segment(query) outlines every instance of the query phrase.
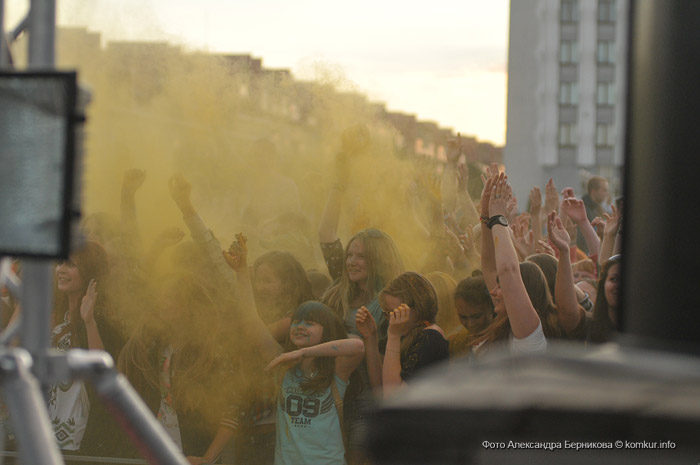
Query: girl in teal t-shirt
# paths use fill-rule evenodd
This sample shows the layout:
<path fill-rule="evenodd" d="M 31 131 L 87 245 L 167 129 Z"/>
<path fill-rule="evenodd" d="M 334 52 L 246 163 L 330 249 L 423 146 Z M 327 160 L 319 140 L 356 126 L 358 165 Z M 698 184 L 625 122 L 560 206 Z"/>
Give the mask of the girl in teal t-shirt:
<path fill-rule="evenodd" d="M 292 317 L 287 351 L 274 358 L 266 367 L 267 371 L 275 370 L 282 381 L 278 398 L 277 412 L 275 464 L 345 464 L 345 452 L 341 423 L 336 401 L 342 399 L 351 374 L 363 359 L 364 345 L 360 338 L 348 338 L 342 321 L 326 306 L 320 302 L 308 301 L 299 306 Z"/>

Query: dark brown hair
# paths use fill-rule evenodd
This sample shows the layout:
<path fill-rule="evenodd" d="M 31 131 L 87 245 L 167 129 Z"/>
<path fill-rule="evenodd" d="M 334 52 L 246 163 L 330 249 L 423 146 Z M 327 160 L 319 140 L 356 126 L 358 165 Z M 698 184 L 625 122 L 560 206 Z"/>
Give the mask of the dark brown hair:
<path fill-rule="evenodd" d="M 385 296 L 389 295 L 397 298 L 410 307 L 412 315 L 415 315 L 415 326 L 409 330 L 402 340 L 401 345 L 401 355 L 403 356 L 411 345 L 413 344 L 423 329 L 430 325 L 435 323 L 438 310 L 437 299 L 436 293 L 431 283 L 423 276 L 415 272 L 404 272 L 392 280 L 379 294 L 379 300 L 385 310 L 394 310 L 385 308 L 384 301 Z"/>
<path fill-rule="evenodd" d="M 285 314 L 294 310 L 302 303 L 313 299 L 312 289 L 312 285 L 306 272 L 301 264 L 291 253 L 282 251 L 272 251 L 264 254 L 257 258 L 253 266 L 254 274 L 262 264 L 269 265 L 282 283 L 283 289 L 284 308 L 279 308 L 279 316 L 280 318 Z"/>
<path fill-rule="evenodd" d="M 323 343 L 348 337 L 343 323 L 331 309 L 322 303 L 317 301 L 308 301 L 301 304 L 295 311 L 292 317 L 292 322 L 304 320 L 310 322 L 314 322 L 319 324 L 323 327 L 323 331 L 320 343 Z M 323 391 L 332 383 L 335 375 L 335 357 L 315 357 L 314 362 L 318 372 L 313 378 L 306 379 L 299 385 L 303 390 L 311 393 Z M 289 352 L 298 348 L 289 342 L 285 350 Z"/>
<path fill-rule="evenodd" d="M 101 245 L 92 241 L 86 241 L 83 247 L 70 256 L 70 260 L 74 262 L 83 281 L 82 293 L 86 292 L 90 281 L 94 279 L 98 286 L 98 300 L 96 304 L 96 312 L 98 307 L 103 307 L 108 284 L 105 280 L 109 273 L 109 267 L 107 253 Z M 66 313 L 70 311 L 70 322 L 64 330 L 56 336 L 57 340 L 69 331 L 71 334 L 71 348 L 87 348 L 87 335 L 84 323 L 80 315 L 80 307 L 73 309 L 68 309 L 68 296 L 57 288 L 57 283 L 54 279 L 54 295 L 53 328 L 62 323 L 66 317 Z"/>
<path fill-rule="evenodd" d="M 620 263 L 619 256 L 615 256 L 604 262 L 601 269 L 596 289 L 596 300 L 592 312 L 592 318 L 590 340 L 594 342 L 604 342 L 608 340 L 611 332 L 615 329 L 609 315 L 610 309 L 605 293 L 605 285 L 611 268 L 615 265 Z"/>

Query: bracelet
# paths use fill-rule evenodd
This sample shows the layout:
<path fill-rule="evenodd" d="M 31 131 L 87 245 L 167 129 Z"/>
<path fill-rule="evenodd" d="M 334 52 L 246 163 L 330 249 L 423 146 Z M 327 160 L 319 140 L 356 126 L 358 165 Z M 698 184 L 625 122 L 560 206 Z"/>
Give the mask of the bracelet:
<path fill-rule="evenodd" d="M 489 218 L 489 217 L 485 215 L 481 215 L 480 218 L 480 222 L 483 224 L 488 224 Z"/>
<path fill-rule="evenodd" d="M 584 291 L 584 297 L 577 303 L 581 304 L 586 301 L 590 297 L 588 292 Z"/>

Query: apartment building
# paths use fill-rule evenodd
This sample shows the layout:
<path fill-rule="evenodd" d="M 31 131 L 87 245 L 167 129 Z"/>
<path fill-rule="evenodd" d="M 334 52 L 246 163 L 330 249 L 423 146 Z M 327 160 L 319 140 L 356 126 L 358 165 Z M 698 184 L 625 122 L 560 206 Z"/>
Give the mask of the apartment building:
<path fill-rule="evenodd" d="M 524 209 L 530 188 L 536 184 L 542 186 L 552 177 L 558 187 L 573 187 L 578 195 L 585 193 L 585 183 L 591 175 L 600 175 L 610 179 L 613 194 L 620 193 L 624 146 L 624 122 L 626 83 L 628 0 L 512 0 L 511 4 L 509 48 L 507 130 L 504 162 L 512 176 L 513 188 Z"/>

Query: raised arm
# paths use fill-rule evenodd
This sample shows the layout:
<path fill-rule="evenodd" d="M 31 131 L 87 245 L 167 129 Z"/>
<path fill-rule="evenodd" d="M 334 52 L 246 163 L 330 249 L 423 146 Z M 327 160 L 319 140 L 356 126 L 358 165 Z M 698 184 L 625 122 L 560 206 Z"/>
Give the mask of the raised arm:
<path fill-rule="evenodd" d="M 185 233 L 180 228 L 172 227 L 164 230 L 157 236 L 146 253 L 144 260 L 144 269 L 149 273 L 154 272 L 159 258 L 167 249 L 176 245 L 185 237 Z"/>
<path fill-rule="evenodd" d="M 129 169 L 124 174 L 122 184 L 120 207 L 120 223 L 121 235 L 124 246 L 128 256 L 133 259 L 140 259 L 143 246 L 137 222 L 135 195 L 138 190 L 144 183 L 146 176 L 146 172 L 138 169 Z"/>
<path fill-rule="evenodd" d="M 598 263 L 601 264 L 614 254 L 615 245 L 617 241 L 618 234 L 621 224 L 621 215 L 619 210 L 612 204 L 612 215 L 605 213 L 603 220 L 604 224 L 603 233 L 603 237 L 598 258 Z"/>
<path fill-rule="evenodd" d="M 457 177 L 457 165 L 461 154 L 462 146 L 461 136 L 459 133 L 456 139 L 451 139 L 447 141 L 447 151 L 446 155 L 447 161 L 442 174 L 441 193 L 444 205 L 447 211 L 453 212 L 456 207 L 458 182 Z"/>
<path fill-rule="evenodd" d="M 219 241 L 205 224 L 197 212 L 191 201 L 191 185 L 181 173 L 177 173 L 169 179 L 170 195 L 180 210 L 184 221 L 191 233 L 192 239 L 201 249 L 212 266 L 213 270 L 213 278 L 217 280 L 219 287 L 225 292 L 234 294 L 235 284 L 233 273 L 226 263 L 221 254 L 222 247 Z"/>
<path fill-rule="evenodd" d="M 522 339 L 530 335 L 536 330 L 540 323 L 539 317 L 531 302 L 522 279 L 516 252 L 507 226 L 497 224 L 492 227 L 491 234 L 493 238 L 497 275 L 513 335 L 518 339 Z M 507 182 L 504 174 L 500 174 L 493 184 L 489 202 L 489 212 L 492 217 L 499 215 L 505 216 L 507 212 L 508 194 Z"/>
<path fill-rule="evenodd" d="M 545 208 L 544 212 L 546 216 L 552 211 L 558 211 L 559 207 L 559 195 L 556 187 L 552 178 L 550 178 L 545 187 Z"/>
<path fill-rule="evenodd" d="M 105 350 L 105 346 L 101 337 L 97 323 L 95 319 L 95 308 L 98 295 L 96 289 L 97 283 L 93 278 L 89 284 L 85 295 L 82 299 L 80 307 L 80 315 L 85 325 L 87 336 L 88 349 L 95 350 Z"/>
<path fill-rule="evenodd" d="M 550 212 L 548 219 L 548 228 L 550 241 L 559 251 L 559 261 L 556 278 L 555 289 L 555 298 L 559 322 L 562 328 L 565 332 L 569 333 L 575 329 L 579 324 L 582 316 L 576 295 L 574 280 L 569 251 L 570 237 L 561 220 L 555 212 Z"/>
<path fill-rule="evenodd" d="M 282 347 L 273 336 L 257 312 L 253 294 L 251 278 L 247 264 L 247 240 L 243 234 L 239 233 L 227 251 L 222 251 L 221 255 L 229 267 L 236 272 L 237 280 L 237 316 L 241 321 L 241 334 L 245 336 L 252 345 L 257 348 L 264 360 L 271 360 L 282 352 Z"/>
<path fill-rule="evenodd" d="M 497 282 L 497 272 L 494 246 L 494 242 L 491 230 L 486 227 L 486 223 L 490 217 L 489 205 L 492 192 L 495 183 L 498 177 L 498 172 L 496 167 L 492 167 L 488 172 L 488 178 L 481 178 L 484 182 L 484 187 L 481 198 L 481 269 L 488 289 L 494 288 Z"/>
<path fill-rule="evenodd" d="M 479 214 L 469 193 L 469 170 L 466 164 L 458 164 L 458 174 L 457 197 L 460 206 L 462 210 L 462 219 L 459 226 L 464 230 L 472 228 L 479 222 Z"/>
<path fill-rule="evenodd" d="M 401 374 L 401 337 L 407 332 L 410 315 L 410 310 L 409 306 L 405 304 L 401 304 L 398 308 L 394 309 L 389 316 L 389 326 L 387 334 L 388 338 L 385 353 L 384 361 L 382 369 L 383 393 L 387 396 L 404 384 Z"/>
<path fill-rule="evenodd" d="M 593 256 L 598 254 L 600 250 L 600 240 L 597 235 L 587 216 L 584 201 L 573 197 L 569 197 L 562 202 L 562 209 L 568 216 L 576 224 L 583 235 L 589 250 L 589 255 Z"/>
<path fill-rule="evenodd" d="M 341 211 L 342 202 L 342 198 L 348 184 L 349 175 L 348 170 L 349 166 L 348 161 L 348 157 L 364 150 L 369 146 L 369 132 L 364 125 L 358 125 L 349 128 L 344 131 L 341 138 L 342 145 L 342 149 L 336 156 L 334 182 L 328 196 L 319 226 L 319 239 L 322 244 L 335 242 L 338 238 L 337 233 Z"/>
<path fill-rule="evenodd" d="M 337 232 L 340 217 L 343 195 L 347 186 L 344 180 L 336 176 L 336 181 L 332 186 L 326 202 L 319 226 L 319 239 L 321 243 L 330 243 L 334 242 L 338 239 Z M 345 166 L 345 154 L 341 152 L 336 158 L 336 171 L 340 172 L 345 169 L 340 166 Z"/>
<path fill-rule="evenodd" d="M 539 186 L 534 186 L 531 190 L 529 195 L 530 199 L 531 228 L 533 232 L 533 243 L 536 244 L 543 238 L 542 227 L 542 200 L 541 191 Z"/>

